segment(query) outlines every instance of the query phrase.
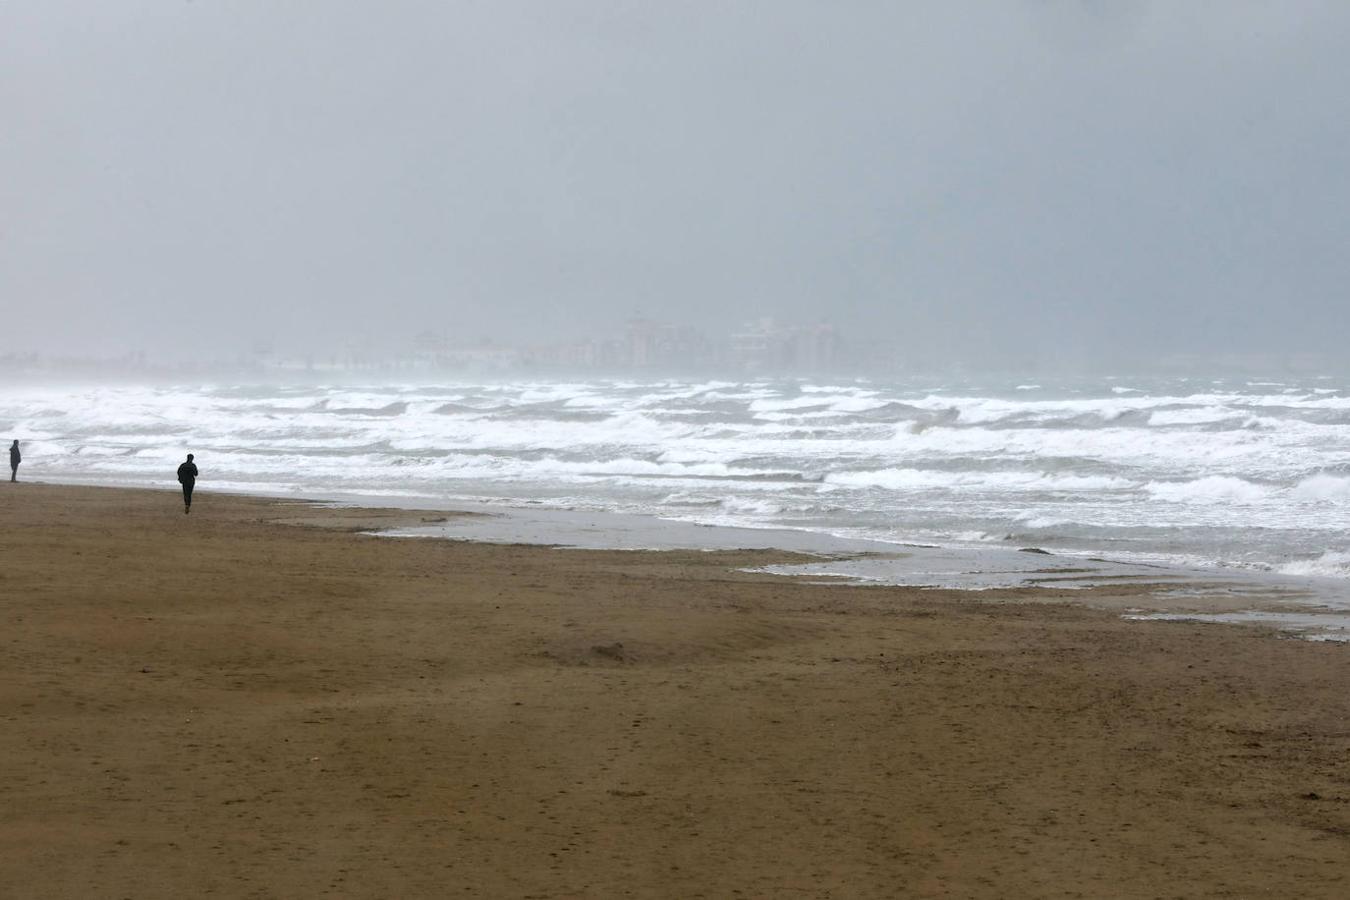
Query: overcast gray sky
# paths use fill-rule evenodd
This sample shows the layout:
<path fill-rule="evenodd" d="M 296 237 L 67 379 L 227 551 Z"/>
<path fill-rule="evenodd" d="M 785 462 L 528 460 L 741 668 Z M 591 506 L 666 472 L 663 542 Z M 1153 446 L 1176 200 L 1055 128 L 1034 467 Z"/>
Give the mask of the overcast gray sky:
<path fill-rule="evenodd" d="M 756 315 L 832 320 L 845 329 L 978 356 L 1070 345 L 1087 352 L 1341 349 L 1350 327 L 1350 2 L 1033 0 L 998 2 L 508 2 L 281 0 L 0 0 L 0 350 L 213 355 L 265 340 L 282 350 L 318 349 L 359 335 L 394 343 L 424 328 L 509 339 L 605 331 L 636 311 L 710 327 Z"/>

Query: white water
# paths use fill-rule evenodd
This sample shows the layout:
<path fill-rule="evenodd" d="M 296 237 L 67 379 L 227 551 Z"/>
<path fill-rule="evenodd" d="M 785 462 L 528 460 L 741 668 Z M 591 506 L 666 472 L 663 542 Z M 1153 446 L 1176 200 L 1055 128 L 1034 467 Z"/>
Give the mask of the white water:
<path fill-rule="evenodd" d="M 1055 382 L 1041 377 L 1034 382 L 530 381 L 425 385 L 21 388 L 0 399 L 0 437 L 19 437 L 26 457 L 21 475 L 103 483 L 171 483 L 184 452 L 196 453 L 202 487 L 322 496 L 341 492 L 449 500 L 468 498 L 645 513 L 715 524 L 787 527 L 892 541 L 1026 546 L 1204 566 L 1239 567 L 1304 575 L 1350 578 L 1350 380 L 1111 379 Z"/>

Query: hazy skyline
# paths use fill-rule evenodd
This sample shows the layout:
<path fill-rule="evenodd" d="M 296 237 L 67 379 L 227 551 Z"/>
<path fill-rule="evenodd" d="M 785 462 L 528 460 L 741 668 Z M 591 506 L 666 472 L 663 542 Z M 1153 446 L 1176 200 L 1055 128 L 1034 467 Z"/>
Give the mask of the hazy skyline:
<path fill-rule="evenodd" d="M 215 355 L 260 341 L 303 353 L 357 338 L 396 342 L 426 328 L 465 336 L 538 339 L 594 333 L 637 312 L 714 328 L 751 317 L 828 318 L 850 333 L 884 335 L 969 358 L 1192 352 L 1338 350 L 1350 323 L 1350 256 L 1345 252 L 1350 134 L 1350 5 L 1329 2 L 687 3 L 72 2 L 0 2 L 0 287 L 2 351 Z"/>

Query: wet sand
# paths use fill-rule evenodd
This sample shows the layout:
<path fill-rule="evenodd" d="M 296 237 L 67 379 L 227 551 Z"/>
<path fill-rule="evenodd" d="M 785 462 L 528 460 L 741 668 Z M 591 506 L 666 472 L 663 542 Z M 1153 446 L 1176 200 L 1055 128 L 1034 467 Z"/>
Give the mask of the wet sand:
<path fill-rule="evenodd" d="M 1139 588 L 963 592 L 825 585 L 737 570 L 793 560 L 776 551 L 600 551 L 368 536 L 362 529 L 423 524 L 434 512 L 340 510 L 199 491 L 188 517 L 174 491 L 0 485 L 0 895 L 18 897 L 928 897 L 1350 896 L 1350 646 L 1292 640 L 1265 629 L 1124 620 L 1103 605 L 1143 602 Z"/>

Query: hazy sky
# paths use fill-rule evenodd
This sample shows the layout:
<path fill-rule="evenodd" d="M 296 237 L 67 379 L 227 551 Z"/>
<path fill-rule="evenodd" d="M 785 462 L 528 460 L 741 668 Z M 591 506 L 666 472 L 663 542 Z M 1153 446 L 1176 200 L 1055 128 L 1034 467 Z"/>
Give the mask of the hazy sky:
<path fill-rule="evenodd" d="M 538 338 L 610 329 L 635 312 L 714 327 L 753 316 L 833 320 L 848 332 L 890 336 L 959 354 L 1273 349 L 1339 351 L 1350 329 L 1350 2 L 1029 0 L 998 2 L 631 2 L 343 0 L 0 0 L 0 350 L 217 355 L 262 340 L 300 351 L 360 337 L 395 343 L 427 327 L 457 335 Z"/>

